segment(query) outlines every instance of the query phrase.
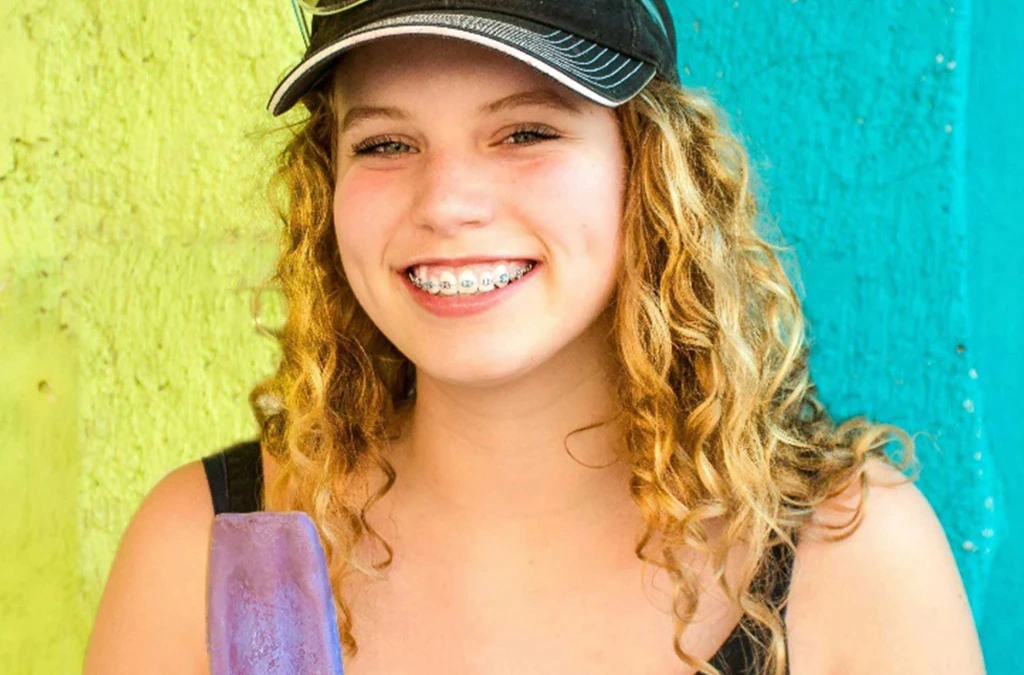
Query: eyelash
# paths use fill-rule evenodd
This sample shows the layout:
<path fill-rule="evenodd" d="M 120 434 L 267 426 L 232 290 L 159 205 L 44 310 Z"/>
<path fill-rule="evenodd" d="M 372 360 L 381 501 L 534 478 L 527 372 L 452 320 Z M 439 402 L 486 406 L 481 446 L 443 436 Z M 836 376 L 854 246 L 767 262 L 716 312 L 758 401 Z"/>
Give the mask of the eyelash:
<path fill-rule="evenodd" d="M 358 156 L 367 156 L 372 155 L 389 156 L 399 153 L 375 152 L 379 148 L 394 144 L 408 146 L 392 136 L 370 138 L 352 147 L 352 154 Z M 531 124 L 519 127 L 509 134 L 506 138 L 522 134 L 531 134 L 539 138 L 539 141 L 517 143 L 513 145 L 529 145 L 546 140 L 558 139 L 559 135 L 540 125 Z"/>

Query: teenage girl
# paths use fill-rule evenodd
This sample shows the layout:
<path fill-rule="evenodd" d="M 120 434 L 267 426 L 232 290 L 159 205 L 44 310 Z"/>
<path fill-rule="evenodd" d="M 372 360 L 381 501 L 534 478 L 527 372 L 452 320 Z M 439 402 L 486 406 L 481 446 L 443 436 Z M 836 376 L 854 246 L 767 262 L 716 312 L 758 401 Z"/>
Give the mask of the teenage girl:
<path fill-rule="evenodd" d="M 85 664 L 86 675 L 208 673 L 205 602 L 211 526 L 217 512 L 305 511 L 318 528 L 328 563 L 347 675 L 686 675 L 692 673 L 975 675 L 983 672 L 978 639 L 951 550 L 928 502 L 883 451 L 891 440 L 911 459 L 914 444 L 900 429 L 859 419 L 835 423 L 814 396 L 801 306 L 770 245 L 756 230 L 758 214 L 747 156 L 707 96 L 679 84 L 672 18 L 661 0 L 307 1 L 315 15 L 307 55 L 276 89 L 269 107 L 277 115 L 300 103 L 307 111 L 283 150 L 275 183 L 282 189 L 283 246 L 275 277 L 289 302 L 279 369 L 249 397 L 260 425 L 259 439 L 184 465 L 166 476 L 145 499 L 121 542 L 99 609 Z"/>

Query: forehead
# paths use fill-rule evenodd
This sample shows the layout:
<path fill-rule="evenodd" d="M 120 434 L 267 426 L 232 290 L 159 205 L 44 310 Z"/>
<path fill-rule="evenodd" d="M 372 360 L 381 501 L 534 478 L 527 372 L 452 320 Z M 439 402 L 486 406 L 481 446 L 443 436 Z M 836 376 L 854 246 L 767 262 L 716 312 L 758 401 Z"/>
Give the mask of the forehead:
<path fill-rule="evenodd" d="M 501 90 L 543 86 L 564 90 L 564 96 L 574 97 L 578 95 L 526 64 L 501 52 L 464 40 L 428 35 L 408 35 L 384 38 L 356 47 L 341 58 L 335 72 L 334 85 L 336 93 L 348 101 L 382 95 L 415 93 L 416 86 L 436 84 L 463 90 L 480 90 L 481 95 Z"/>

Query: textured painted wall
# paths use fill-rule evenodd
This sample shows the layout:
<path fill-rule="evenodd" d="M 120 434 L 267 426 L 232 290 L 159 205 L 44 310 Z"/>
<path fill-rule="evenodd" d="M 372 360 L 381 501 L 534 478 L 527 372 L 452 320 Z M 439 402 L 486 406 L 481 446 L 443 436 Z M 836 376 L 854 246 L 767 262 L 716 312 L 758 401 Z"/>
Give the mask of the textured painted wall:
<path fill-rule="evenodd" d="M 0 527 L 0 673 L 78 673 L 92 619 L 120 535 L 144 493 L 170 468 L 255 432 L 245 401 L 250 386 L 273 366 L 273 345 L 256 335 L 248 319 L 250 288 L 268 272 L 277 246 L 272 219 L 261 203 L 268 146 L 281 141 L 260 135 L 273 126 L 262 111 L 271 84 L 302 46 L 287 2 L 250 3 L 243 15 L 236 3 L 73 0 L 56 4 L 36 0 L 0 1 L 0 352 L 3 362 L 0 391 L 0 499 L 5 513 L 19 514 Z"/>
<path fill-rule="evenodd" d="M 990 673 L 1020 672 L 1019 644 L 1024 622 L 1021 606 L 1024 597 L 1024 575 L 1020 574 L 1024 555 L 1024 429 L 1020 424 L 1024 393 L 1024 359 L 1021 346 L 1024 333 L 1024 223 L 1019 199 L 1024 185 L 1024 129 L 1024 57 L 1019 48 L 1020 36 L 1024 34 L 1024 6 L 1015 0 L 974 1 L 972 16 L 971 62 L 968 119 L 967 171 L 964 176 L 968 200 L 968 231 L 970 235 L 968 274 L 973 342 L 986 409 L 985 429 L 1005 492 L 1009 528 L 1004 531 L 986 592 L 981 627 Z"/>
<path fill-rule="evenodd" d="M 273 365 L 273 346 L 255 334 L 248 319 L 249 289 L 268 271 L 275 252 L 273 221 L 261 200 L 270 152 L 283 138 L 262 133 L 276 125 L 262 111 L 271 87 L 302 47 L 286 1 L 251 3 L 241 15 L 237 3 L 72 0 L 56 5 L 38 0 L 0 0 L 0 475 L 0 506 L 19 516 L 0 526 L 0 562 L 0 673 L 76 673 L 95 608 L 120 535 L 143 494 L 170 468 L 255 432 L 244 400 L 249 387 Z M 994 556 L 1006 537 L 1007 502 L 1020 513 L 1020 502 L 1002 498 L 992 455 L 1021 477 L 1020 429 L 1011 428 L 1011 400 L 1019 400 L 1023 357 L 1000 328 L 1021 302 L 998 272 L 998 247 L 1020 242 L 1021 222 L 996 192 L 978 206 L 972 186 L 1006 174 L 989 154 L 968 159 L 968 128 L 992 142 L 999 136 L 985 106 L 968 106 L 969 92 L 1005 102 L 1008 88 L 1020 112 L 1021 80 L 971 81 L 971 42 L 984 38 L 967 2 L 912 1 L 678 0 L 672 3 L 680 39 L 680 62 L 689 84 L 711 88 L 749 144 L 769 191 L 768 210 L 797 253 L 814 340 L 813 373 L 836 416 L 864 414 L 919 432 L 923 487 L 944 521 L 979 617 L 991 603 L 1002 616 L 982 633 L 988 660 L 1011 653 L 1008 636 L 1024 627 L 1020 618 L 1006 621 L 1007 600 L 985 592 Z M 1009 578 L 1013 564 L 1003 551 L 994 578 Z M 982 2 L 992 32 L 1007 25 Z M 998 299 L 979 312 L 977 298 Z M 1010 72 L 990 48 L 986 57 Z M 972 276 L 977 261 L 989 269 Z"/>

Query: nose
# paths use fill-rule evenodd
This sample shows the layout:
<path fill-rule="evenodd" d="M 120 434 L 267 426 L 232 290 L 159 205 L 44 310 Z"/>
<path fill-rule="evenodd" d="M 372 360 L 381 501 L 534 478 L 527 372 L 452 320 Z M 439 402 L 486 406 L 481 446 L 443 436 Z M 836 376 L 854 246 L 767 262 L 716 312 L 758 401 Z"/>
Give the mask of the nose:
<path fill-rule="evenodd" d="M 422 163 L 414 209 L 416 225 L 430 230 L 441 236 L 452 237 L 466 227 L 476 228 L 486 226 L 494 217 L 495 186 L 482 160 L 465 151 L 435 151 Z"/>

